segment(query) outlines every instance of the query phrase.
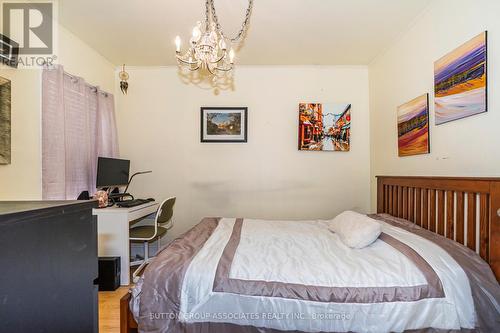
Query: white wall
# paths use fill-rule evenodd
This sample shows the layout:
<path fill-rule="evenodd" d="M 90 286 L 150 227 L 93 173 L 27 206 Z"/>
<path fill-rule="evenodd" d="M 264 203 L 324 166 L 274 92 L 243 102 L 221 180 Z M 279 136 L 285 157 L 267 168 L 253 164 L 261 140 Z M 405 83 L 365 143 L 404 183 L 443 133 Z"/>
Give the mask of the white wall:
<path fill-rule="evenodd" d="M 376 194 L 375 175 L 417 175 L 500 176 L 500 96 L 499 92 L 500 66 L 500 0 L 436 0 L 414 24 L 394 45 L 372 63 L 369 68 L 370 80 L 371 144 L 372 209 L 375 210 Z M 433 62 L 484 30 L 488 30 L 488 58 L 489 112 L 438 126 L 434 126 L 433 83 Z M 430 128 L 431 154 L 411 157 L 398 158 L 397 137 L 396 107 L 426 92 L 430 92 Z"/>
<path fill-rule="evenodd" d="M 120 149 L 122 157 L 131 159 L 133 171 L 153 170 L 153 174 L 137 176 L 129 190 L 137 197 L 154 197 L 158 200 L 171 196 L 177 196 L 176 219 L 173 236 L 183 232 L 206 216 L 236 216 L 262 218 L 330 218 L 344 209 L 369 210 L 369 150 L 368 71 L 366 67 L 316 67 L 312 66 L 270 67 L 237 66 L 235 91 L 222 91 L 217 96 L 212 91 L 181 83 L 176 68 L 142 68 L 130 69 L 129 92 L 127 96 L 117 95 Z M 352 103 L 352 139 L 351 152 L 302 152 L 297 150 L 298 104 L 303 101 Z M 200 106 L 247 106 L 249 110 L 249 136 L 247 144 L 200 144 Z"/>
<path fill-rule="evenodd" d="M 32 200 L 41 199 L 41 69 L 13 69 L 6 67 L 0 67 L 0 75 L 12 81 L 11 117 L 12 137 L 11 143 L 12 155 L 11 165 L 0 165 L 0 200 Z M 58 27 L 58 34 L 57 62 L 63 65 L 66 71 L 75 75 L 83 77 L 88 82 L 110 92 L 114 92 L 114 66 L 95 51 L 63 27 Z"/>
<path fill-rule="evenodd" d="M 114 74 L 115 66 L 95 50 L 89 46 L 65 28 L 61 26 L 59 28 L 59 40 L 58 57 L 57 62 L 63 65 L 66 72 L 82 77 L 90 84 L 99 86 L 103 90 L 114 93 L 115 86 L 115 78 Z"/>
<path fill-rule="evenodd" d="M 41 145 L 40 140 L 41 134 L 40 127 L 41 121 L 40 117 L 41 103 L 41 72 L 37 70 L 17 70 L 0 67 L 0 76 L 11 80 L 11 165 L 0 165 L 0 200 L 12 200 L 16 199 L 29 200 L 41 199 Z"/>

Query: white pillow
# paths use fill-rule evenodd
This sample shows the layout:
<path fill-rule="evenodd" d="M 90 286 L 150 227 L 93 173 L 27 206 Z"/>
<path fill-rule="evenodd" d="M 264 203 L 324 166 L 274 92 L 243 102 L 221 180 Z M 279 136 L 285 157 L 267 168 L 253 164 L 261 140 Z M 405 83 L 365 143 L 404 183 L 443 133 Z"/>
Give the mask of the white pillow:
<path fill-rule="evenodd" d="M 336 217 L 329 223 L 328 228 L 337 234 L 343 243 L 350 248 L 361 249 L 373 243 L 379 236 L 381 232 L 381 227 L 379 223 L 365 215 L 350 211 L 345 211 Z"/>

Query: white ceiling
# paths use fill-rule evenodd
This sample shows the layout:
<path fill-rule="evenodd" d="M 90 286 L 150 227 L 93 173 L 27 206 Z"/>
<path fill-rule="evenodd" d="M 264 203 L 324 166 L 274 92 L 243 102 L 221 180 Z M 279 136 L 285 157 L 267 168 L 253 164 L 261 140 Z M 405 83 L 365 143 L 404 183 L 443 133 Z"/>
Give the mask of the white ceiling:
<path fill-rule="evenodd" d="M 254 0 L 254 8 L 248 33 L 243 46 L 237 53 L 237 63 L 256 65 L 299 65 L 303 64 L 346 65 L 367 64 L 394 41 L 426 7 L 431 0 Z M 204 0 L 59 0 L 59 19 L 63 25 L 116 65 L 124 63 L 133 66 L 154 66 L 175 64 L 174 51 L 174 37 L 179 34 L 186 42 L 195 23 L 204 18 Z M 221 23 L 226 35 L 233 35 L 239 29 L 248 0 L 216 0 L 215 2 Z"/>

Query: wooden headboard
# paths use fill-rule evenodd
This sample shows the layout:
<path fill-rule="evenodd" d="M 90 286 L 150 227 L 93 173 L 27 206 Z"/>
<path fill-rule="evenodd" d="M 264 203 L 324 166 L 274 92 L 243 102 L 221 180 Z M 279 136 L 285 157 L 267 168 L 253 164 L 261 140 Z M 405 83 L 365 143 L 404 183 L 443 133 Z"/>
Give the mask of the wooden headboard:
<path fill-rule="evenodd" d="M 500 178 L 432 177 L 381 176 L 377 176 L 377 213 L 385 213 L 412 221 L 422 227 L 465 245 L 478 253 L 483 259 L 489 263 L 498 280 L 500 280 Z"/>

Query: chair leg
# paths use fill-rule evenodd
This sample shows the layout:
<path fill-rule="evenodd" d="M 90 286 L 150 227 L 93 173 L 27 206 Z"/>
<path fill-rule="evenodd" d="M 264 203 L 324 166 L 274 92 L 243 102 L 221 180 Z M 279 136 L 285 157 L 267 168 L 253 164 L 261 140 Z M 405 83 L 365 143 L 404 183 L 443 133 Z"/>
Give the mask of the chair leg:
<path fill-rule="evenodd" d="M 145 267 L 149 262 L 149 259 L 147 262 L 146 260 L 134 271 L 133 275 L 133 279 L 132 279 L 134 283 L 137 283 L 139 280 L 139 275 Z"/>
<path fill-rule="evenodd" d="M 155 258 L 150 258 L 149 255 L 149 242 L 145 241 L 144 244 L 144 259 L 143 261 L 138 268 L 134 271 L 133 276 L 133 282 L 136 283 L 139 281 L 139 273 Z M 161 247 L 161 237 L 158 237 L 158 252 L 157 250 L 158 253 Z"/>
<path fill-rule="evenodd" d="M 146 262 L 149 258 L 149 246 L 147 241 L 145 241 L 144 244 L 144 259 Z"/>
<path fill-rule="evenodd" d="M 142 263 L 140 265 L 133 273 L 133 282 L 136 283 L 139 281 L 139 275 L 145 267 L 150 262 L 149 253 L 149 244 L 146 240 L 144 243 L 144 259 Z"/>

